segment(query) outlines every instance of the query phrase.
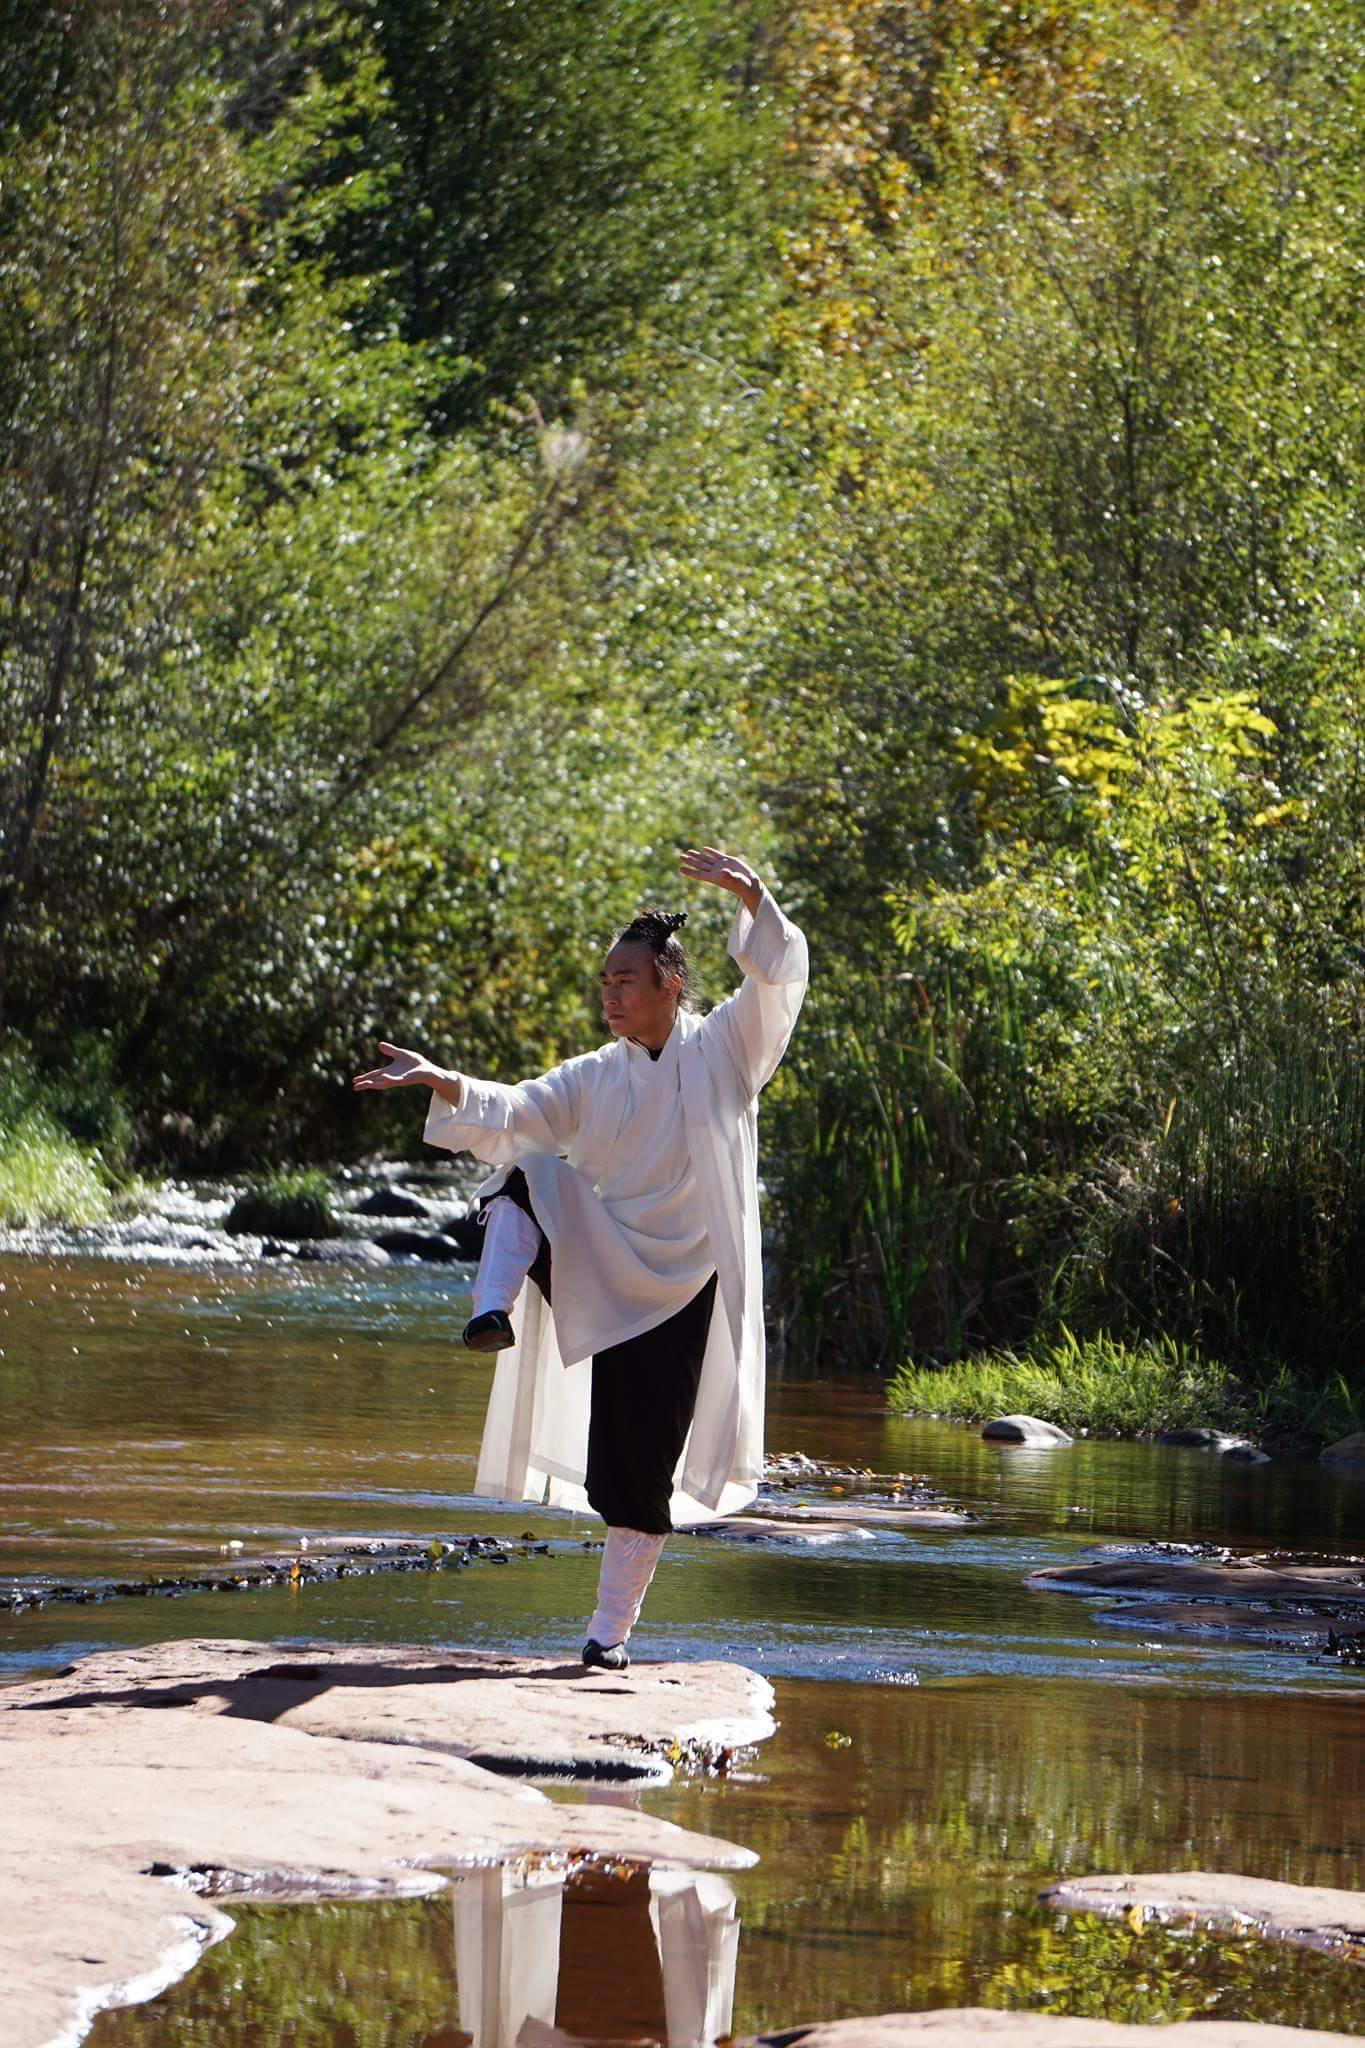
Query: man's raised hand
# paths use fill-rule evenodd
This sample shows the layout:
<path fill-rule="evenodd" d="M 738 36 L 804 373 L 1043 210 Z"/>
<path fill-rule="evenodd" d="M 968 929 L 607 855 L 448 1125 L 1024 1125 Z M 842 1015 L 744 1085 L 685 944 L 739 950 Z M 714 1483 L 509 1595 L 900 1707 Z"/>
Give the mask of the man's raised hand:
<path fill-rule="evenodd" d="M 355 1076 L 353 1083 L 355 1090 L 382 1089 L 412 1085 L 435 1087 L 439 1081 L 448 1081 L 451 1077 L 421 1055 L 382 1041 L 379 1045 L 380 1053 L 388 1056 L 388 1065 Z"/>
<path fill-rule="evenodd" d="M 713 884 L 739 896 L 752 916 L 761 900 L 762 886 L 757 875 L 744 861 L 717 848 L 705 847 L 700 849 L 687 848 L 680 860 L 680 872 L 685 877 Z"/>

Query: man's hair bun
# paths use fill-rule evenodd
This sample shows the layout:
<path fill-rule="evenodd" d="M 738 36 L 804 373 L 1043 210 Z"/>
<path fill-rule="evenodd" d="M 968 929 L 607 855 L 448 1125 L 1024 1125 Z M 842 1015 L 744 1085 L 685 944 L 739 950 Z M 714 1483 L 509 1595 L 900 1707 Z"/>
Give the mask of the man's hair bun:
<path fill-rule="evenodd" d="M 649 944 L 657 951 L 666 945 L 688 922 L 687 911 L 671 912 L 651 907 L 640 912 L 620 933 L 620 938 L 639 941 Z"/>
<path fill-rule="evenodd" d="M 680 984 L 680 1003 L 685 1008 L 696 1007 L 696 984 L 692 966 L 677 935 L 688 922 L 688 911 L 668 911 L 653 905 L 639 912 L 633 920 L 616 932 L 613 943 L 638 942 L 647 945 L 655 955 L 655 972 L 662 986 L 672 977 Z"/>

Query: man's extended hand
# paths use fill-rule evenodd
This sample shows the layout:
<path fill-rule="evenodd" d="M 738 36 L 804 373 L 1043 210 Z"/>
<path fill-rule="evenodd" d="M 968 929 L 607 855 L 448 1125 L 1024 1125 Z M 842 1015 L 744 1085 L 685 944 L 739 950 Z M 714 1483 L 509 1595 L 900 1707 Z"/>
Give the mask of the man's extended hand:
<path fill-rule="evenodd" d="M 383 1089 L 413 1085 L 429 1087 L 447 1101 L 457 1105 L 462 1091 L 461 1077 L 436 1066 L 421 1055 L 382 1041 L 378 1045 L 381 1053 L 389 1056 L 388 1066 L 371 1070 L 354 1077 L 353 1086 L 356 1090 Z"/>
<path fill-rule="evenodd" d="M 680 860 L 680 871 L 684 877 L 714 884 L 740 897 L 751 915 L 756 912 L 761 899 L 762 885 L 754 871 L 743 861 L 716 848 L 707 847 L 700 849 L 687 849 Z"/>

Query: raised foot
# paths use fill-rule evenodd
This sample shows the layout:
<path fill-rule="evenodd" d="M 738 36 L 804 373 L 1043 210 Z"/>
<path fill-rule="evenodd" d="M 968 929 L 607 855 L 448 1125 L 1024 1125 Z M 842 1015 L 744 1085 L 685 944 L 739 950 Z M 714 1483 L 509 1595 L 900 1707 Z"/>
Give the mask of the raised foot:
<path fill-rule="evenodd" d="M 466 1348 L 478 1352 L 495 1352 L 512 1347 L 516 1341 L 509 1317 L 505 1312 L 494 1310 L 485 1312 L 471 1319 L 462 1331 L 462 1341 Z"/>

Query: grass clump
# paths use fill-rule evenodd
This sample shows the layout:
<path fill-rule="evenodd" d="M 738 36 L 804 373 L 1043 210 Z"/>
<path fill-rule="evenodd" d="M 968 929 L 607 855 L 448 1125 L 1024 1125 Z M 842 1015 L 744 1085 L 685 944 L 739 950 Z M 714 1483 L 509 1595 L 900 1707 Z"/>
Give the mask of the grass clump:
<path fill-rule="evenodd" d="M 45 1223 L 84 1225 L 103 1220 L 110 1215 L 114 1203 L 96 1157 L 63 1132 L 36 1106 L 0 1128 L 0 1224 L 10 1229 Z"/>
<path fill-rule="evenodd" d="M 113 1198 L 99 1155 L 65 1129 L 46 1098 L 43 1087 L 25 1050 L 13 1041 L 0 1052 L 0 1227 L 13 1228 L 54 1223 L 81 1225 L 102 1221 L 112 1212 Z"/>
<path fill-rule="evenodd" d="M 1241 1433 L 1251 1423 L 1245 1396 L 1226 1368 L 1168 1337 L 1129 1345 L 1104 1336 L 1083 1341 L 1064 1328 L 1054 1337 L 1036 1339 L 1022 1354 L 1006 1349 L 976 1354 L 940 1368 L 903 1366 L 890 1384 L 889 1405 L 901 1412 L 929 1412 L 967 1420 L 984 1420 L 1006 1413 L 1027 1413 L 1072 1431 L 1083 1428 L 1100 1435 L 1149 1435 L 1177 1426 L 1202 1425 Z"/>
<path fill-rule="evenodd" d="M 1023 1353 L 1003 1350 L 981 1353 L 941 1367 L 902 1366 L 889 1384 L 888 1403 L 895 1412 L 939 1415 L 961 1420 L 984 1420 L 1006 1413 L 1026 1413 L 1068 1429 L 1103 1436 L 1151 1436 L 1175 1427 L 1201 1426 L 1245 1436 L 1304 1434 L 1330 1439 L 1365 1428 L 1365 1400 L 1340 1376 L 1326 1383 L 1305 1381 L 1284 1368 L 1258 1385 L 1243 1382 L 1224 1364 L 1169 1336 L 1128 1344 L 1105 1335 L 1083 1340 L 1064 1327 L 1054 1336 L 1038 1339 Z"/>
<path fill-rule="evenodd" d="M 284 1169 L 253 1176 L 232 1207 L 224 1227 L 232 1234 L 274 1235 L 292 1239 L 309 1239 L 335 1236 L 340 1232 L 333 1207 L 331 1181 L 320 1169 Z"/>

